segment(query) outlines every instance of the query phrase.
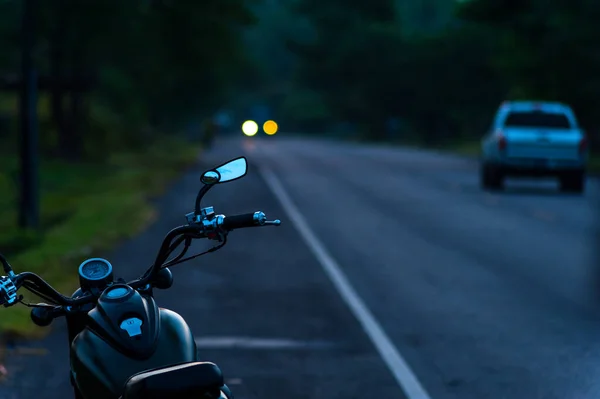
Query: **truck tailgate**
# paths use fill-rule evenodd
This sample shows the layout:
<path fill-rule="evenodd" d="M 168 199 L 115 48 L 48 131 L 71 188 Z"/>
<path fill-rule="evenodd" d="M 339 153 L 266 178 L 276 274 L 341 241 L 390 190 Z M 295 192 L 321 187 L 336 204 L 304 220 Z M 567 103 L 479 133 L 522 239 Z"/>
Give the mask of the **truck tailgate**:
<path fill-rule="evenodd" d="M 578 129 L 527 128 L 520 128 L 513 127 L 509 128 L 505 128 L 503 132 L 506 139 L 506 155 L 508 158 L 529 159 L 538 159 L 571 161 L 578 160 L 580 156 L 579 148 L 582 136 Z"/>

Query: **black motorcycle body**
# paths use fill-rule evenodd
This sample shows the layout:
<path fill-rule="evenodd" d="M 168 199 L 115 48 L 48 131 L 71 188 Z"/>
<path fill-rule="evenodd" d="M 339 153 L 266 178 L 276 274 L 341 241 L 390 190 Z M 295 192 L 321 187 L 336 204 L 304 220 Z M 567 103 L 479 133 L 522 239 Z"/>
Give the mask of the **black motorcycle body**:
<path fill-rule="evenodd" d="M 76 399 L 113 399 L 196 398 L 233 399 L 218 366 L 213 363 L 199 361 L 194 337 L 186 321 L 176 312 L 158 307 L 153 296 L 153 289 L 169 289 L 174 281 L 169 267 L 222 248 L 226 244 L 228 233 L 235 229 L 257 226 L 280 225 L 280 220 L 267 221 L 263 212 L 232 216 L 216 215 L 212 207 L 200 208 L 200 201 L 210 188 L 217 184 L 239 179 L 246 174 L 246 158 L 240 157 L 204 173 L 201 179 L 204 185 L 198 194 L 194 211 L 186 215 L 187 225 L 178 227 L 169 232 L 162 244 L 155 262 L 141 278 L 129 282 L 114 279 L 112 265 L 103 258 L 91 258 L 82 263 L 79 268 L 80 288 L 70 297 L 63 296 L 37 275 L 27 272 L 16 274 L 6 259 L 0 254 L 0 262 L 8 276 L 0 276 L 0 303 L 6 307 L 21 303 L 33 308 L 31 314 L 33 322 L 40 326 L 47 326 L 57 317 L 66 316 L 70 349 L 71 381 Z M 192 240 L 200 238 L 217 240 L 220 244 L 200 254 L 184 258 Z M 16 292 L 22 287 L 51 303 L 26 304 Z M 185 242 L 185 248 L 171 260 L 170 255 Z"/>
<path fill-rule="evenodd" d="M 163 366 L 198 361 L 195 342 L 191 331 L 184 319 L 176 313 L 167 309 L 159 309 L 152 296 L 143 296 L 138 292 L 125 286 L 117 286 L 107 290 L 101 295 L 95 308 L 87 314 L 87 326 L 77 334 L 71 344 L 71 373 L 78 390 L 85 393 L 85 399 L 118 398 L 123 390 L 126 382 L 131 376 L 148 369 L 154 369 Z M 110 294 L 115 291 L 128 290 L 129 292 L 120 298 L 110 298 Z"/>

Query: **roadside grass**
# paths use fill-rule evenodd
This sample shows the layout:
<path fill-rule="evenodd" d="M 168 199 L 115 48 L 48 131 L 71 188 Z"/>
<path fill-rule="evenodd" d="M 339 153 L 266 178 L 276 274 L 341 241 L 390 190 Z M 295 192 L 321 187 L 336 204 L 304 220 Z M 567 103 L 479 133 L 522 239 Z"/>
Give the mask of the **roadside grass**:
<path fill-rule="evenodd" d="M 107 163 L 99 164 L 89 163 L 72 164 L 56 161 L 42 162 L 40 169 L 41 211 L 41 228 L 39 232 L 27 231 L 17 228 L 17 214 L 18 188 L 16 177 L 17 159 L 13 156 L 0 157 L 0 251 L 6 255 L 16 272 L 29 271 L 39 274 L 62 293 L 71 294 L 77 286 L 77 266 L 87 257 L 98 256 L 120 242 L 137 234 L 155 218 L 156 213 L 149 199 L 161 193 L 169 182 L 185 168 L 192 165 L 198 157 L 199 147 L 177 138 L 160 139 L 138 152 L 122 152 L 111 155 Z M 27 337 L 41 337 L 49 330 L 36 327 L 30 320 L 30 309 L 19 305 L 2 311 L 0 319 L 0 333 L 10 332 Z"/>
<path fill-rule="evenodd" d="M 444 146 L 441 148 L 466 156 L 475 157 L 479 156 L 480 152 L 480 145 L 479 141 L 468 141 L 464 140 L 466 141 L 461 141 Z"/>

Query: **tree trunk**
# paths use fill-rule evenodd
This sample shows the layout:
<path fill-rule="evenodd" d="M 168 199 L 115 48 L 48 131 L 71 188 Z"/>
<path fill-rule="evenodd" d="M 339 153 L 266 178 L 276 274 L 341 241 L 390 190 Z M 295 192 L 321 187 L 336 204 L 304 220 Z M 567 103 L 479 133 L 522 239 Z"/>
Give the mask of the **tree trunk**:
<path fill-rule="evenodd" d="M 81 159 L 83 148 L 83 139 L 82 141 L 83 128 L 82 124 L 84 117 L 83 108 L 84 110 L 83 95 L 80 91 L 76 90 L 70 93 L 69 102 L 68 123 L 63 135 L 60 143 L 61 155 L 65 160 L 74 161 Z"/>
<path fill-rule="evenodd" d="M 58 6 L 55 19 L 56 23 L 51 43 L 50 59 L 51 81 L 51 94 L 50 96 L 52 121 L 54 125 L 59 143 L 67 130 L 64 103 L 65 96 L 66 92 L 63 83 L 65 64 L 65 53 L 64 49 L 66 36 L 65 12 L 64 7 Z"/>
<path fill-rule="evenodd" d="M 69 161 L 75 161 L 80 160 L 83 154 L 83 123 L 85 118 L 84 111 L 84 98 L 85 90 L 81 87 L 75 85 L 70 89 L 69 98 L 68 121 L 66 124 L 66 128 L 59 140 L 59 145 L 61 157 Z M 68 77 L 74 82 L 83 81 L 82 77 L 86 67 L 85 56 L 85 50 L 80 40 L 75 40 L 69 52 L 69 73 Z"/>

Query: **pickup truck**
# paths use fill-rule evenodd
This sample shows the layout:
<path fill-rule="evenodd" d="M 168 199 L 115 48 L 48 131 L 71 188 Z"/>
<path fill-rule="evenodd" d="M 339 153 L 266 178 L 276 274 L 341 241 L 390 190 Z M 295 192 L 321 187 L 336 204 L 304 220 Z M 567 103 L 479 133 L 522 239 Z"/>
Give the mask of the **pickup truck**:
<path fill-rule="evenodd" d="M 498 108 L 490 130 L 481 140 L 480 183 L 484 190 L 501 190 L 504 186 L 504 182 L 507 177 L 553 177 L 559 179 L 561 191 L 578 193 L 582 193 L 585 187 L 588 152 L 586 135 L 579 127 L 573 111 L 570 106 L 556 102 L 512 101 L 506 101 Z"/>

